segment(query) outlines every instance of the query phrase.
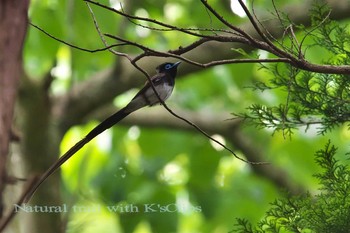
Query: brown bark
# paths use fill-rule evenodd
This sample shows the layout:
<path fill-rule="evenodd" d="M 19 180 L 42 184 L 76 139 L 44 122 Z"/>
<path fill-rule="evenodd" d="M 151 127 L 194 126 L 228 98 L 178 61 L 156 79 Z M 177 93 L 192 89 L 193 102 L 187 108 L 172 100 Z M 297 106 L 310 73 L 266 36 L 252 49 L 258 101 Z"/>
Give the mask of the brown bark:
<path fill-rule="evenodd" d="M 28 177 L 35 175 L 42 174 L 51 164 L 57 157 L 59 149 L 59 142 L 62 140 L 56 135 L 57 130 L 52 119 L 51 110 L 51 103 L 48 90 L 44 81 L 51 78 L 47 76 L 40 82 L 30 79 L 24 75 L 21 81 L 21 85 L 18 97 L 18 112 L 22 137 L 20 145 L 20 150 L 24 165 L 24 173 Z M 41 213 L 33 213 L 25 219 L 27 224 L 25 231 L 27 233 L 32 233 L 44 231 L 47 232 L 63 232 L 64 226 L 61 221 L 60 213 L 53 214 Z M 55 173 L 36 193 L 33 199 L 28 203 L 29 205 L 48 206 L 60 205 L 61 201 L 59 185 L 59 173 Z"/>
<path fill-rule="evenodd" d="M 0 202 L 0 214 L 2 214 L 3 208 L 3 191 L 6 185 L 7 178 L 6 167 L 9 150 L 9 146 L 11 138 L 11 130 L 14 106 L 16 98 L 18 86 L 21 74 L 22 60 L 22 48 L 27 26 L 27 15 L 29 0 L 1 0 L 0 3 L 0 193 L 1 197 Z"/>

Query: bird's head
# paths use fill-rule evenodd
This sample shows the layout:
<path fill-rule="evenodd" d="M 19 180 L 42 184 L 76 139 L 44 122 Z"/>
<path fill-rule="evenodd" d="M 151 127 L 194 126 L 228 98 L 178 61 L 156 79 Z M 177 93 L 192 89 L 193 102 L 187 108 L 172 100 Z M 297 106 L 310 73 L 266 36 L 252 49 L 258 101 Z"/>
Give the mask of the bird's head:
<path fill-rule="evenodd" d="M 176 76 L 177 72 L 177 66 L 182 62 L 178 61 L 180 62 L 172 63 L 167 62 L 160 65 L 155 69 L 159 72 L 157 73 L 166 73 L 170 74 L 173 78 Z"/>

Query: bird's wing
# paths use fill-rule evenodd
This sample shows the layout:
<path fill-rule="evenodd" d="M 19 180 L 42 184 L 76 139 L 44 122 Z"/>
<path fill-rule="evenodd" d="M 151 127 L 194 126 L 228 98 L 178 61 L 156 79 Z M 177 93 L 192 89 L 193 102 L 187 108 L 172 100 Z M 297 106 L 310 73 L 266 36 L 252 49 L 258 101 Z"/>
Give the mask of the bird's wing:
<path fill-rule="evenodd" d="M 143 87 L 134 97 L 127 106 L 125 110 L 132 112 L 143 107 L 156 104 L 156 103 L 160 101 L 154 98 L 150 98 L 155 95 L 151 85 L 149 81 L 147 81 Z M 163 80 L 162 81 L 164 75 L 162 74 L 157 74 L 151 78 L 151 80 L 154 86 L 158 86 Z"/>

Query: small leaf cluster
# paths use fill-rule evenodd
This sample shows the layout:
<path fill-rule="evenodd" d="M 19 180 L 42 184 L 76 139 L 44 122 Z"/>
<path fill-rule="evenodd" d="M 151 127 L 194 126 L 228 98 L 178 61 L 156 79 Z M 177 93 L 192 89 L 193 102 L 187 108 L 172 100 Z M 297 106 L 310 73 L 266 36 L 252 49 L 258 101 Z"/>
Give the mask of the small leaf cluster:
<path fill-rule="evenodd" d="M 335 21 L 329 19 L 328 15 L 330 11 L 328 5 L 324 4 L 323 5 L 315 4 L 311 11 L 311 22 L 313 27 L 317 27 L 317 30 L 312 34 L 314 39 L 315 45 L 319 46 L 325 49 L 331 53 L 330 59 L 328 62 L 329 64 L 338 65 L 349 64 L 350 60 L 350 41 L 348 25 L 342 25 Z"/>
<path fill-rule="evenodd" d="M 255 227 L 245 219 L 237 219 L 236 228 L 231 232 L 244 233 L 292 233 L 296 232 L 311 233 L 321 232 L 336 233 L 344 233 L 349 232 L 350 226 L 350 169 L 335 159 L 336 148 L 328 142 L 324 148 L 316 152 L 315 157 L 316 161 L 322 169 L 321 173 L 314 175 L 319 179 L 320 185 L 319 189 L 320 193 L 316 195 L 312 195 L 309 193 L 302 195 L 278 199 L 271 203 L 272 207 L 266 214 L 266 216 Z"/>
<path fill-rule="evenodd" d="M 326 74 L 303 71 L 288 64 L 276 64 L 265 68 L 272 74 L 269 81 L 259 82 L 255 83 L 254 88 L 258 90 L 265 91 L 281 90 L 286 94 L 283 102 L 275 106 L 268 106 L 261 104 L 254 104 L 248 107 L 248 113 L 238 114 L 237 115 L 251 122 L 260 128 L 271 128 L 277 131 L 281 130 L 290 135 L 294 129 L 304 126 L 307 130 L 311 124 L 316 124 L 319 130 L 319 133 L 323 134 L 336 126 L 343 124 L 350 121 L 350 75 Z M 324 62 L 331 65 L 345 65 L 350 64 L 350 33 L 346 27 L 327 19 L 327 7 L 316 5 L 312 11 L 312 24 L 315 32 L 304 32 L 313 36 L 314 46 L 330 53 L 329 59 Z"/>

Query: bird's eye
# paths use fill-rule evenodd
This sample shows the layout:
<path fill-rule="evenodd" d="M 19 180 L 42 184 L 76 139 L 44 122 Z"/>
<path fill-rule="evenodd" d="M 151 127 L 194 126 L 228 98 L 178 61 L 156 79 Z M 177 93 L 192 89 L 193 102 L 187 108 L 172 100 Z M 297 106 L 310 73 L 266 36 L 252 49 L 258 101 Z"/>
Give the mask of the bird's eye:
<path fill-rule="evenodd" d="M 172 68 L 172 65 L 170 64 L 166 64 L 165 69 L 167 69 L 167 70 Z"/>

